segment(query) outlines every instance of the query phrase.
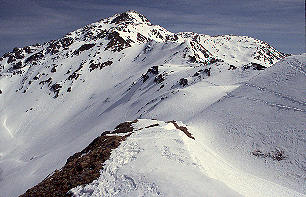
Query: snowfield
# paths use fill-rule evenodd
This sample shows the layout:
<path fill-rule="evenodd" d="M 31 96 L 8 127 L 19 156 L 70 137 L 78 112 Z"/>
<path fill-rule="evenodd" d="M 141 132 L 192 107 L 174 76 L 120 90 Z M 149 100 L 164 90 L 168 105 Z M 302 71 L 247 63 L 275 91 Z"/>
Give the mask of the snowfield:
<path fill-rule="evenodd" d="M 68 34 L 62 38 L 39 45 L 17 48 L 0 58 L 0 197 L 14 197 L 20 195 L 39 183 L 46 177 L 64 166 L 68 157 L 83 149 L 94 139 L 105 131 L 111 130 L 120 123 L 138 119 L 134 126 L 134 132 L 113 151 L 109 159 L 105 162 L 99 178 L 91 183 L 70 189 L 77 196 L 302 196 L 306 195 L 305 178 L 306 161 L 305 148 L 306 77 L 305 76 L 306 54 L 289 56 L 278 51 L 266 43 L 246 36 L 211 36 L 188 32 L 172 33 L 157 25 L 153 25 L 142 15 L 134 11 L 128 11 L 88 25 Z M 175 127 L 171 119 L 186 127 L 195 139 L 191 138 Z M 155 124 L 159 126 L 144 128 Z"/>

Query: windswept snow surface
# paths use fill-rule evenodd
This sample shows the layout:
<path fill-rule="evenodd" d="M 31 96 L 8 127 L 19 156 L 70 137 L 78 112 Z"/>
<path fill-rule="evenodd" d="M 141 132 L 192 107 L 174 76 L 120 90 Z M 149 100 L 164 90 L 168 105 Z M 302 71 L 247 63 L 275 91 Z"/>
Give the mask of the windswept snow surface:
<path fill-rule="evenodd" d="M 222 176 L 222 180 L 230 187 L 246 196 L 272 196 L 259 193 L 263 188 L 255 185 L 256 181 L 251 181 L 254 176 L 279 185 L 270 189 L 280 196 L 305 196 L 306 191 L 305 184 L 306 175 L 305 170 L 306 166 L 305 143 L 306 134 L 305 130 L 306 126 L 306 104 L 305 100 L 306 90 L 306 53 L 298 56 L 294 56 L 284 59 L 251 80 L 243 84 L 238 88 L 205 109 L 191 120 L 186 122 L 192 127 L 191 132 L 193 132 L 195 137 L 202 139 L 203 146 L 208 146 L 223 157 L 231 165 L 249 174 L 250 178 L 243 180 L 234 176 L 230 178 L 221 174 L 211 175 L 216 178 Z M 259 151 L 264 154 L 282 152 L 284 159 L 279 161 L 269 156 L 260 155 L 256 156 L 252 153 Z M 277 189 L 277 187 L 289 188 L 299 192 L 300 194 L 281 193 L 282 189 Z M 260 188 L 256 194 L 255 191 L 248 193 L 249 187 Z"/>
<path fill-rule="evenodd" d="M 175 128 L 173 124 L 160 121 L 141 119 L 133 125 L 135 132 L 116 149 L 112 153 L 111 158 L 105 163 L 104 168 L 101 172 L 100 178 L 85 186 L 80 186 L 71 190 L 74 196 L 88 197 L 91 196 L 272 196 L 303 196 L 303 194 L 279 185 L 246 172 L 233 166 L 221 157 L 213 150 L 199 139 L 195 138 L 195 140 L 188 137 L 181 131 Z M 151 125 L 154 127 L 145 128 Z M 180 126 L 185 126 L 180 123 Z"/>
<path fill-rule="evenodd" d="M 16 197 L 38 183 L 55 170 L 61 168 L 69 156 L 81 150 L 103 131 L 112 129 L 119 123 L 139 118 L 156 119 L 163 121 L 174 120 L 187 124 L 201 146 L 187 153 L 193 158 L 207 147 L 240 173 L 247 173 L 280 186 L 271 186 L 271 193 L 283 192 L 284 196 L 295 196 L 294 190 L 305 194 L 305 155 L 304 151 L 305 143 L 305 55 L 289 57 L 272 66 L 273 64 L 286 56 L 264 42 L 245 36 L 211 36 L 185 32 L 174 34 L 157 25 L 153 25 L 142 15 L 134 11 L 128 11 L 91 24 L 68 34 L 61 39 L 17 49 L 0 57 L 0 196 Z M 207 184 L 217 185 L 227 191 L 233 191 L 246 196 L 256 195 L 250 182 L 231 178 L 221 175 L 207 172 L 202 176 Z M 280 161 L 265 156 L 274 153 L 276 149 L 284 152 L 285 159 Z M 251 153 L 259 150 L 265 155 L 257 157 Z M 197 169 L 192 167 L 191 172 L 195 173 Z M 200 160 L 197 166 L 204 166 Z"/>
<path fill-rule="evenodd" d="M 305 102 L 304 98 L 306 77 L 304 72 L 306 54 L 294 56 L 280 62 L 273 67 L 240 86 L 208 107 L 204 106 L 202 111 L 197 110 L 189 111 L 179 104 L 176 109 L 172 109 L 174 104 L 172 100 L 165 101 L 164 105 L 171 104 L 171 111 L 177 113 L 170 116 L 174 118 L 180 118 L 183 114 L 191 119 L 187 121 L 189 131 L 194 136 L 195 140 L 187 137 L 184 133 L 177 130 L 172 123 L 168 123 L 143 119 L 134 125 L 135 130 L 154 124 L 159 124 L 159 126 L 141 130 L 133 134 L 117 149 L 112 154 L 99 179 L 84 187 L 80 186 L 72 190 L 76 196 L 195 196 L 276 196 L 305 196 L 305 140 Z M 260 150 L 264 153 L 283 149 L 285 156 L 284 160 L 274 160 L 269 157 L 257 157 L 251 153 L 255 150 Z M 177 95 L 183 98 L 184 94 Z M 224 88 L 225 93 L 229 90 Z M 199 91 L 194 87 L 195 92 Z"/>
<path fill-rule="evenodd" d="M 111 158 L 106 162 L 102 171 L 100 178 L 92 183 L 85 186 L 80 186 L 71 190 L 75 196 L 142 196 L 240 196 L 239 194 L 231 190 L 221 182 L 210 178 L 202 172 L 201 166 L 194 162 L 190 154 L 189 148 L 190 144 L 195 144 L 194 140 L 188 137 L 181 131 L 175 128 L 173 123 L 167 123 L 160 121 L 147 120 L 143 119 L 138 121 L 135 125 L 133 125 L 135 132 L 116 149 L 112 153 Z M 144 127 L 156 124 L 159 126 L 147 128 Z"/>

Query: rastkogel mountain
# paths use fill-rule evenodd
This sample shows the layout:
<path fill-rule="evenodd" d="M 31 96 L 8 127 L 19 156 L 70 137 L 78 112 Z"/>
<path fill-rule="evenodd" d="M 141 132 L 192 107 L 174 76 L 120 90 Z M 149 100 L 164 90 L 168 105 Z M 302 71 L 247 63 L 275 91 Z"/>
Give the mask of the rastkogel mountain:
<path fill-rule="evenodd" d="M 64 195 L 87 196 L 270 196 L 305 196 L 305 163 L 305 69 L 305 55 L 291 56 L 278 51 L 265 42 L 245 36 L 211 36 L 189 32 L 173 33 L 157 25 L 152 25 L 147 18 L 135 11 L 128 11 L 91 24 L 70 33 L 60 39 L 21 48 L 15 48 L 0 59 L 0 196 L 45 196 L 60 196 Z"/>

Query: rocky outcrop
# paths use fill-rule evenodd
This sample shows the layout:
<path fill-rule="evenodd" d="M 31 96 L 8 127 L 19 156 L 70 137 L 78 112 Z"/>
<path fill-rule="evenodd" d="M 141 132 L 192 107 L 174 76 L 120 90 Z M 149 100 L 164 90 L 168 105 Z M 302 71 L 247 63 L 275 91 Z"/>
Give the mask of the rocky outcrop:
<path fill-rule="evenodd" d="M 32 188 L 28 190 L 22 195 L 19 197 L 27 197 L 48 196 L 52 197 L 59 196 L 72 196 L 67 192 L 71 189 L 78 186 L 90 183 L 96 179 L 100 176 L 100 170 L 103 169 L 103 163 L 111 156 L 111 151 L 119 146 L 121 142 L 125 140 L 129 136 L 133 130 L 132 124 L 138 122 L 136 121 L 122 123 L 117 126 L 114 131 L 107 131 L 103 133 L 98 137 L 93 140 L 86 148 L 79 152 L 68 158 L 66 164 L 59 170 L 53 171 L 55 172 L 44 179 L 44 180 Z M 122 135 L 116 135 L 118 134 L 124 134 Z"/>

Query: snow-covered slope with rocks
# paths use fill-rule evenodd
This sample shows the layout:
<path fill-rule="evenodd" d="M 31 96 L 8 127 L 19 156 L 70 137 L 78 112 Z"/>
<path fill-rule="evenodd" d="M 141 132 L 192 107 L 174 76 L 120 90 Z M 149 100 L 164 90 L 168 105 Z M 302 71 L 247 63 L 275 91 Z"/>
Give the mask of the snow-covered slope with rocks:
<path fill-rule="evenodd" d="M 185 123 L 193 127 L 194 136 L 202 139 L 215 151 L 234 166 L 248 173 L 264 179 L 295 190 L 305 195 L 306 191 L 305 182 L 305 167 L 306 163 L 305 156 L 305 143 L 306 131 L 305 133 L 306 103 L 305 97 L 306 89 L 306 54 L 289 57 L 280 61 L 273 66 L 252 79 L 244 83 L 239 87 L 225 96 L 196 115 Z M 234 188 L 237 188 L 244 184 L 230 179 L 227 183 Z M 275 194 L 280 194 L 280 191 L 276 191 Z M 252 196 L 245 193 L 246 196 Z"/>
<path fill-rule="evenodd" d="M 0 58 L 0 196 L 17 196 L 38 183 L 49 174 L 62 167 L 69 156 L 85 147 L 102 132 L 113 128 L 119 123 L 140 118 L 157 119 L 162 121 L 175 120 L 188 124 L 198 137 L 197 142 L 206 146 L 213 143 L 212 150 L 221 155 L 225 162 L 232 162 L 234 166 L 249 173 L 253 170 L 259 173 L 254 175 L 281 185 L 273 190 L 274 194 L 288 190 L 282 186 L 288 186 L 289 196 L 296 191 L 305 193 L 305 188 L 301 188 L 305 166 L 305 156 L 302 151 L 305 141 L 303 119 L 305 114 L 303 97 L 305 88 L 305 73 L 288 79 L 288 83 L 273 86 L 272 79 L 282 79 L 291 75 L 295 68 L 300 69 L 303 73 L 305 55 L 298 57 L 290 57 L 270 68 L 274 63 L 287 56 L 262 41 L 244 36 L 210 36 L 187 32 L 179 33 L 172 33 L 157 25 L 153 25 L 142 15 L 134 11 L 128 11 L 91 24 L 68 34 L 61 39 L 16 49 Z M 228 178 L 216 177 L 208 173 L 204 180 L 217 179 L 206 184 L 214 184 L 234 193 L 251 196 L 254 190 L 232 186 Z M 279 148 L 288 156 L 285 160 L 277 161 L 273 160 L 273 148 Z M 278 124 L 274 122 L 281 122 L 281 126 L 273 128 L 280 130 L 279 135 L 269 135 L 267 128 Z M 276 68 L 275 74 L 289 71 L 288 75 L 271 76 Z M 299 83 L 299 90 L 292 90 L 291 84 Z M 297 60 L 293 67 L 281 66 Z M 239 161 L 254 163 L 244 167 Z M 265 168 L 270 169 L 272 175 L 263 173 Z M 289 132 L 289 128 L 297 131 L 294 135 Z M 187 154 L 197 154 L 198 149 Z M 239 129 L 232 129 L 236 122 Z M 281 175 L 282 171 L 293 176 Z M 251 134 L 244 133 L 249 127 Z M 257 115 L 254 120 L 249 114 Z M 246 105 L 239 103 L 239 98 Z M 211 191 L 203 189 L 203 193 Z M 273 106 L 277 111 L 270 110 Z M 245 121 L 251 124 L 241 124 Z M 236 158 L 241 154 L 241 160 Z M 261 168 L 256 168 L 257 163 Z"/>

